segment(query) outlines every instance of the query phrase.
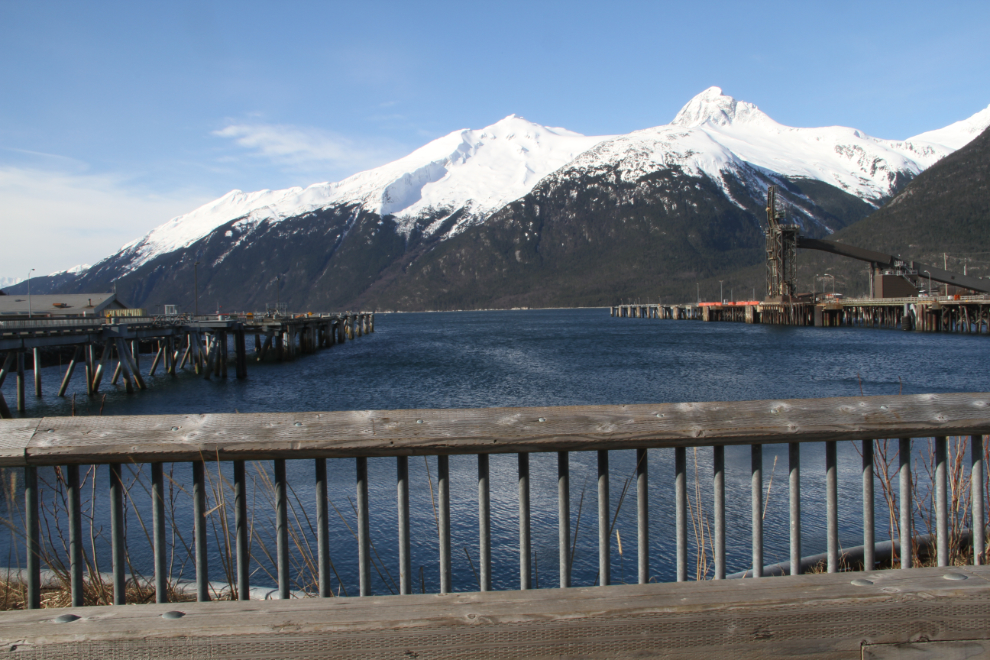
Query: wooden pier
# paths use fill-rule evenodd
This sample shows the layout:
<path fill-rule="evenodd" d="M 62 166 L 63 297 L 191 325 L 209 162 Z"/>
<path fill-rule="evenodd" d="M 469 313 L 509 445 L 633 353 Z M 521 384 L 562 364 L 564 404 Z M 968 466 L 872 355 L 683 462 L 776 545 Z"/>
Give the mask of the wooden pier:
<path fill-rule="evenodd" d="M 115 386 L 121 379 L 128 392 L 147 389 L 147 385 L 140 367 L 141 354 L 154 355 L 147 375 L 153 376 L 160 365 L 165 374 L 174 375 L 187 367 L 208 380 L 212 377 L 227 378 L 232 343 L 236 378 L 246 378 L 248 365 L 247 335 L 254 335 L 254 359 L 259 361 L 269 357 L 281 361 L 360 337 L 374 331 L 374 313 L 361 312 L 338 314 L 304 314 L 275 317 L 250 314 L 211 316 L 175 316 L 0 320 L 0 353 L 6 353 L 0 363 L 0 387 L 10 372 L 16 373 L 16 411 L 25 411 L 27 355 L 31 355 L 35 395 L 42 396 L 42 352 L 47 349 L 72 349 L 72 355 L 56 396 L 64 396 L 77 368 L 84 372 L 87 394 L 96 395 L 106 377 Z M 8 406 L 0 393 L 0 418 L 12 416 Z"/>
<path fill-rule="evenodd" d="M 726 303 L 698 303 L 694 305 L 618 305 L 610 308 L 611 317 L 630 318 L 691 320 L 813 327 L 864 327 L 869 328 L 990 335 L 990 296 L 953 296 L 918 298 L 871 299 L 828 299 L 817 301 L 777 302 L 773 301 Z"/>

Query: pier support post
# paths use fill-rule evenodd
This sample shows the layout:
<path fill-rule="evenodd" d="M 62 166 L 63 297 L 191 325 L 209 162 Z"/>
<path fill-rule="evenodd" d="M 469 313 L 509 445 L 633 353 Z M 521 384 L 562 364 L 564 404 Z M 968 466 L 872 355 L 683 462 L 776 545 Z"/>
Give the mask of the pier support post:
<path fill-rule="evenodd" d="M 36 397 L 41 397 L 42 395 L 41 365 L 40 354 L 40 349 L 34 348 L 32 351 L 32 362 Z"/>
<path fill-rule="evenodd" d="M 25 408 L 25 385 L 24 380 L 25 362 L 23 349 L 17 352 L 17 367 L 16 390 L 16 407 L 18 412 L 24 412 Z"/>
<path fill-rule="evenodd" d="M 76 364 L 83 355 L 83 350 L 82 346 L 77 346 L 74 352 L 74 354 L 69 364 L 57 395 L 59 397 L 64 397 L 68 386 L 73 374 Z"/>
<path fill-rule="evenodd" d="M 243 326 L 238 326 L 236 330 L 235 337 L 236 365 L 236 378 L 241 379 L 247 377 L 247 365 L 246 344 L 245 331 Z"/>

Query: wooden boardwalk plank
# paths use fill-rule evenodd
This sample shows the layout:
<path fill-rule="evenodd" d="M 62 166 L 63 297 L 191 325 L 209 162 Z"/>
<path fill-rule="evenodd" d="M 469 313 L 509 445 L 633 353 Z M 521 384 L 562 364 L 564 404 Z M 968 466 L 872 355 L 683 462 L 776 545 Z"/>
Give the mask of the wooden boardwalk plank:
<path fill-rule="evenodd" d="M 70 611 L 84 618 L 69 623 L 53 624 L 53 617 L 67 610 L 6 612 L 0 615 L 0 642 L 19 658 L 74 657 L 405 658 L 523 658 L 556 657 L 784 658 L 810 654 L 827 658 L 860 658 L 868 644 L 879 655 L 882 645 L 990 639 L 990 567 L 957 567 L 704 582 L 417 596 L 398 596 L 77 608 Z M 162 619 L 161 614 L 171 609 L 185 612 L 181 619 Z M 945 580 L 947 571 L 968 576 L 967 580 Z M 853 586 L 852 578 L 868 578 L 873 585 Z"/>
<path fill-rule="evenodd" d="M 178 461 L 195 460 L 202 456 L 212 460 L 574 451 L 832 440 L 940 436 L 990 433 L 990 393 L 946 394 L 761 401 L 556 407 L 278 413 L 44 418 L 28 423 L 37 426 L 23 459 L 32 464 Z M 18 442 L 24 427 L 11 427 L 0 421 L 0 445 Z"/>

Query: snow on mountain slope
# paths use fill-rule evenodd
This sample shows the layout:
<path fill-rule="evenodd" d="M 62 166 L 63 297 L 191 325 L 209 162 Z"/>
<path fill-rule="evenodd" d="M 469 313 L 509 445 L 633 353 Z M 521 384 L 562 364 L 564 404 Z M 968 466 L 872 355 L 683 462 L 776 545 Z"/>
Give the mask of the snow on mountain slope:
<path fill-rule="evenodd" d="M 524 195 L 544 176 L 569 162 L 580 153 L 609 137 L 589 137 L 560 128 L 545 127 L 512 115 L 484 129 L 457 131 L 431 142 L 402 158 L 378 168 L 359 173 L 337 183 L 320 183 L 303 188 L 247 193 L 236 190 L 185 215 L 177 217 L 155 229 L 144 237 L 124 246 L 121 251 L 129 257 L 128 270 L 133 270 L 154 257 L 189 245 L 231 220 L 240 219 L 238 225 L 255 225 L 262 221 L 276 221 L 305 214 L 335 205 L 359 205 L 366 211 L 395 216 L 401 232 L 407 234 L 421 217 L 438 212 L 452 212 L 467 207 L 454 232 Z"/>
<path fill-rule="evenodd" d="M 905 141 L 882 140 L 846 127 L 792 128 L 777 123 L 752 104 L 739 101 L 723 94 L 719 88 L 713 86 L 692 99 L 677 115 L 671 124 L 639 131 L 603 142 L 570 164 L 566 170 L 617 168 L 625 180 L 632 181 L 659 169 L 676 166 L 692 176 L 706 175 L 724 188 L 723 173 L 745 174 L 746 166 L 789 177 L 802 177 L 823 181 L 855 195 L 876 206 L 892 193 L 902 174 L 915 175 L 964 144 L 990 124 L 990 112 L 984 111 L 952 126 Z"/>
<path fill-rule="evenodd" d="M 990 123 L 990 107 L 961 122 L 902 141 L 882 140 L 846 127 L 794 128 L 779 124 L 750 103 L 738 101 L 712 86 L 689 101 L 670 124 L 618 136 L 585 136 L 559 128 L 544 127 L 513 115 L 483 129 L 454 131 L 393 162 L 334 183 L 320 183 L 304 188 L 246 193 L 237 190 L 158 227 L 145 236 L 123 247 L 117 255 L 128 272 L 156 257 L 187 246 L 234 219 L 243 230 L 238 241 L 250 240 L 251 229 L 263 222 L 275 222 L 335 206 L 353 206 L 397 220 L 399 233 L 407 235 L 427 217 L 432 223 L 420 227 L 427 236 L 439 229 L 445 216 L 464 210 L 446 236 L 451 236 L 530 192 L 539 181 L 552 173 L 617 170 L 622 179 L 631 182 L 664 168 L 677 167 L 688 174 L 708 176 L 731 198 L 725 179 L 726 173 L 765 189 L 765 176 L 803 177 L 826 182 L 878 206 L 907 175 L 913 176 L 971 140 Z"/>
<path fill-rule="evenodd" d="M 88 270 L 92 266 L 89 264 L 80 264 L 71 268 L 59 271 L 54 272 L 49 274 L 48 277 L 56 277 L 62 275 L 78 275 Z"/>
<path fill-rule="evenodd" d="M 925 132 L 908 139 L 913 143 L 926 143 L 945 147 L 952 151 L 957 150 L 970 142 L 990 125 L 990 104 L 988 107 L 963 120 L 954 123 L 941 129 Z"/>

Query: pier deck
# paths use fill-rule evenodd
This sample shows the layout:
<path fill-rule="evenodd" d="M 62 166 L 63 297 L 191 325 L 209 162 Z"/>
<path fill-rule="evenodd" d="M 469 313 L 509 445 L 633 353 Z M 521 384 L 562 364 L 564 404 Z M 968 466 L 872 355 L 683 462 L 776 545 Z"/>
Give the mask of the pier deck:
<path fill-rule="evenodd" d="M 609 308 L 612 317 L 687 320 L 700 320 L 710 322 L 741 322 L 753 324 L 819 327 L 865 327 L 910 330 L 925 332 L 944 332 L 990 334 L 990 296 L 954 296 L 874 299 L 830 299 L 795 302 L 753 301 L 729 303 L 699 303 L 692 305 L 671 305 L 655 304 L 619 305 Z"/>
<path fill-rule="evenodd" d="M 140 367 L 141 353 L 154 354 L 148 375 L 152 377 L 160 364 L 166 374 L 175 374 L 188 364 L 199 376 L 227 378 L 231 336 L 233 340 L 235 372 L 238 378 L 246 378 L 248 357 L 246 335 L 255 335 L 255 358 L 259 361 L 270 355 L 279 360 L 288 359 L 374 332 L 374 313 L 360 313 L 290 315 L 275 317 L 247 314 L 234 315 L 79 318 L 0 319 L 0 353 L 7 352 L 0 362 L 0 386 L 11 371 L 17 373 L 16 411 L 25 411 L 25 386 L 26 356 L 30 353 L 36 396 L 42 396 L 41 373 L 44 350 L 74 349 L 57 395 L 64 396 L 78 364 L 85 370 L 86 390 L 89 395 L 97 394 L 105 373 L 113 367 L 111 382 L 115 385 L 121 378 L 128 392 L 147 389 Z M 7 403 L 0 393 L 0 418 L 11 417 Z"/>

